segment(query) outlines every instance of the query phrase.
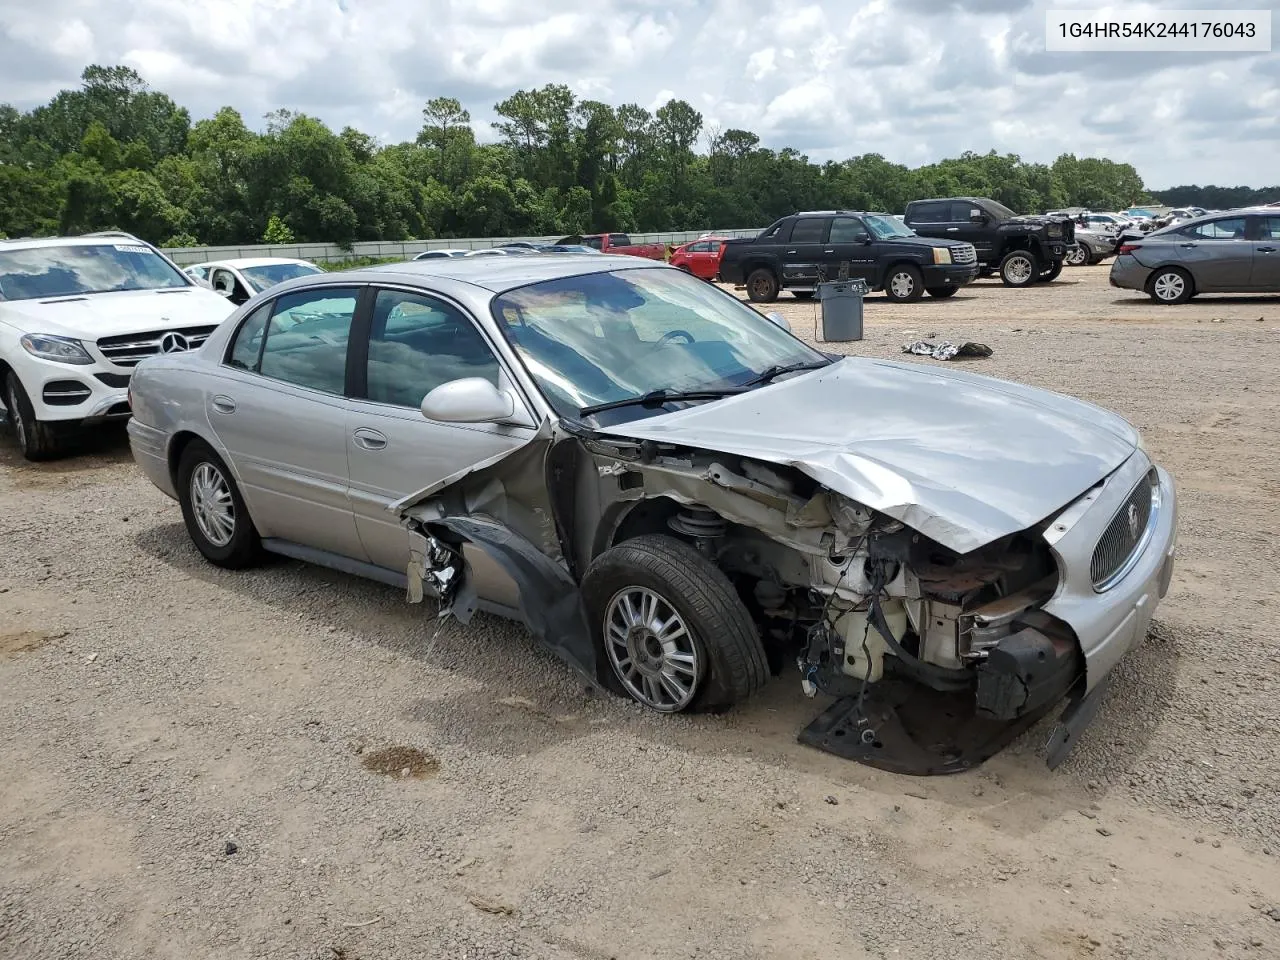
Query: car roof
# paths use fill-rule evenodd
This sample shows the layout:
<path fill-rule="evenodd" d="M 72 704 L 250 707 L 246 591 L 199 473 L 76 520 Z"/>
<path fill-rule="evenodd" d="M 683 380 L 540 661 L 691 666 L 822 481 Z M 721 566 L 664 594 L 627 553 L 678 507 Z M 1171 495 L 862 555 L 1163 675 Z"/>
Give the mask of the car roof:
<path fill-rule="evenodd" d="M 809 217 L 824 216 L 847 215 L 865 216 L 866 215 L 884 215 L 872 212 L 846 209 L 836 209 L 834 210 L 824 210 L 804 211 L 796 212 L 793 216 Z"/>
<path fill-rule="evenodd" d="M 341 278 L 366 282 L 386 282 L 397 277 L 420 281 L 438 279 L 459 281 L 496 293 L 543 281 L 629 269 L 676 269 L 651 259 L 619 255 L 604 257 L 598 254 L 573 253 L 533 254 L 511 257 L 444 258 L 422 261 L 406 261 L 363 267 L 326 275 L 327 279 Z M 291 285 L 304 285 L 309 277 L 287 282 Z"/>
<path fill-rule="evenodd" d="M 188 265 L 183 269 L 194 267 L 212 267 L 219 266 L 237 268 L 290 264 L 314 266 L 310 261 L 292 258 L 260 257 L 258 258 L 236 258 L 202 262 Z"/>
<path fill-rule="evenodd" d="M 131 245 L 148 245 L 140 239 L 122 233 L 100 236 L 54 237 L 0 239 L 0 249 L 11 250 L 74 246 L 98 246 L 122 244 Z"/>

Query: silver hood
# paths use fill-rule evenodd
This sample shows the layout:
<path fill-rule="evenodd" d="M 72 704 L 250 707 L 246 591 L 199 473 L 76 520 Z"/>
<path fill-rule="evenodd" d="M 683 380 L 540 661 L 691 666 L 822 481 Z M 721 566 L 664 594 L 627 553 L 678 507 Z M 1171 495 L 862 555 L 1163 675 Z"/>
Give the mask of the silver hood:
<path fill-rule="evenodd" d="M 605 434 L 706 449 L 794 467 L 825 486 L 900 521 L 962 554 L 1031 526 L 1065 506 L 1128 460 L 1138 444 L 1137 431 L 1121 417 L 1086 402 L 1006 381 L 921 364 L 848 357 L 828 367 L 740 395 L 600 430 Z"/>

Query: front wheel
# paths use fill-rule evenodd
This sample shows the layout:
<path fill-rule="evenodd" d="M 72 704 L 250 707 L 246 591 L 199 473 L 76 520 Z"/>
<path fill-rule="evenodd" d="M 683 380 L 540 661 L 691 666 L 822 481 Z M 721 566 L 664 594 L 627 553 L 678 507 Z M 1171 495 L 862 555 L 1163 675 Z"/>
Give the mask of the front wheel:
<path fill-rule="evenodd" d="M 1033 283 L 1039 275 L 1039 267 L 1037 259 L 1031 252 L 1023 250 L 1015 250 L 1006 255 L 1001 262 L 999 270 L 1002 281 L 1006 286 L 1015 287 L 1026 287 Z"/>
<path fill-rule="evenodd" d="M 952 285 L 947 286 L 933 287 L 927 288 L 927 293 L 932 297 L 942 299 L 949 298 L 953 296 L 959 291 L 959 287 Z"/>
<path fill-rule="evenodd" d="M 53 459 L 63 452 L 64 446 L 61 437 L 53 424 L 37 420 L 34 409 L 23 386 L 15 373 L 10 370 L 6 377 L 4 398 L 10 421 L 16 439 L 25 459 L 36 462 Z"/>
<path fill-rule="evenodd" d="M 582 583 L 582 592 L 600 650 L 609 665 L 609 685 L 649 708 L 664 713 L 728 707 L 745 699 L 766 684 L 769 674 L 765 652 L 753 620 L 727 576 L 702 554 L 684 542 L 665 535 L 646 535 L 624 542 L 604 552 L 591 565 Z"/>
<path fill-rule="evenodd" d="M 1056 260 L 1038 277 L 1038 282 L 1046 283 L 1055 280 L 1061 273 L 1064 265 L 1062 260 Z"/>
<path fill-rule="evenodd" d="M 1176 305 L 1188 302 L 1195 293 L 1190 275 L 1180 268 L 1167 267 L 1159 270 L 1153 274 L 1148 283 L 1148 293 L 1156 302 L 1169 305 Z"/>
<path fill-rule="evenodd" d="M 762 303 L 776 302 L 779 290 L 779 281 L 773 272 L 764 268 L 754 270 L 747 278 L 746 285 L 749 299 L 753 302 Z"/>
<path fill-rule="evenodd" d="M 204 441 L 194 440 L 182 451 L 177 472 L 177 490 L 185 524 L 190 538 L 204 557 L 217 566 L 234 569 L 250 566 L 260 557 L 261 543 L 242 497 L 226 465 Z"/>
<path fill-rule="evenodd" d="M 897 303 L 915 302 L 921 299 L 924 293 L 923 279 L 920 270 L 912 264 L 901 264 L 891 268 L 885 279 L 884 288 L 887 297 Z"/>
<path fill-rule="evenodd" d="M 1077 245 L 1068 251 L 1064 261 L 1067 266 L 1082 266 L 1092 262 L 1092 258 L 1083 245 Z"/>

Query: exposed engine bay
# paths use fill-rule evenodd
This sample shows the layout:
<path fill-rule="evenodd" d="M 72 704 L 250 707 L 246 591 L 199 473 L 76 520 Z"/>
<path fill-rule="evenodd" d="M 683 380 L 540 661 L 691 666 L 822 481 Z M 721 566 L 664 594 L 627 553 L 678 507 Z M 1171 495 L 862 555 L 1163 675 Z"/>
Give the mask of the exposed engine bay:
<path fill-rule="evenodd" d="M 684 540 L 728 576 L 758 629 L 774 677 L 792 673 L 806 696 L 829 695 L 836 701 L 800 735 L 804 743 L 876 766 L 916 775 L 955 772 L 983 762 L 1084 684 L 1084 660 L 1071 627 L 1042 610 L 1060 579 L 1053 554 L 1037 529 L 1006 536 L 962 556 L 899 521 L 821 486 L 800 470 L 748 458 L 644 441 L 624 441 L 584 431 L 560 436 L 544 425 L 544 440 L 414 495 L 397 505 L 414 541 L 409 598 L 420 599 L 424 590 L 439 597 L 442 611 L 466 620 L 477 605 L 463 545 L 474 544 L 492 557 L 520 587 L 520 613 L 536 635 L 595 683 L 607 672 L 577 587 L 594 559 L 610 547 L 640 535 L 660 534 Z M 550 503 L 537 503 L 536 490 L 549 490 Z M 700 706 L 718 708 L 713 693 Z"/>

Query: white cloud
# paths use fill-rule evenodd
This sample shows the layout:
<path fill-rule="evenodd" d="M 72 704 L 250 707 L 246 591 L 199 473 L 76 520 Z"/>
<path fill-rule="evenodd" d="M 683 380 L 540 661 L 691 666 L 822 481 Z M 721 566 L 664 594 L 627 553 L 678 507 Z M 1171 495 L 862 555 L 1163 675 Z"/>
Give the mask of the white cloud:
<path fill-rule="evenodd" d="M 388 140 L 412 139 L 421 123 L 421 104 L 432 96 L 455 96 L 470 110 L 479 135 L 489 139 L 494 104 L 517 90 L 552 82 L 568 84 L 579 96 L 657 108 L 673 97 L 688 100 L 715 126 L 753 129 L 768 147 L 792 146 L 819 162 L 872 151 L 913 165 L 970 150 L 1013 152 L 1028 160 L 1050 162 L 1063 151 L 1129 160 L 1153 187 L 1192 182 L 1255 183 L 1276 177 L 1258 159 L 1280 148 L 1280 57 L 1274 54 L 1047 54 L 1044 49 L 1044 0 L 710 0 L 673 6 L 653 0 L 563 0 L 552 7 L 523 0 L 221 0 L 216 5 L 147 0 L 115 5 L 92 0 L 0 2 L 0 94 L 26 110 L 73 86 L 88 62 L 129 64 L 200 118 L 231 104 L 253 125 L 277 106 L 314 113 L 336 129 L 349 124 Z M 1143 4 L 1152 10 L 1194 5 L 1190 0 Z"/>

